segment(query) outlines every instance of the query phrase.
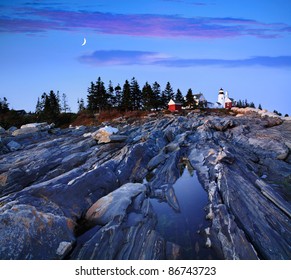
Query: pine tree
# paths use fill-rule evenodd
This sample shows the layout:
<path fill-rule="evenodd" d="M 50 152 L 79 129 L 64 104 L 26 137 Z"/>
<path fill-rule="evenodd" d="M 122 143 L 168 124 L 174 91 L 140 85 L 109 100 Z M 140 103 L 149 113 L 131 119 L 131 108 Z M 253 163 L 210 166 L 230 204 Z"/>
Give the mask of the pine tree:
<path fill-rule="evenodd" d="M 99 111 L 99 112 L 105 109 L 108 109 L 109 106 L 108 97 L 105 87 L 103 82 L 102 82 L 100 77 L 98 77 L 98 78 L 95 85 L 92 81 L 89 89 L 88 87 L 88 93 L 87 97 L 88 101 L 88 108 L 89 110 L 94 112 Z"/>
<path fill-rule="evenodd" d="M 122 93 L 121 88 L 119 83 L 114 89 L 115 96 L 114 97 L 115 101 L 114 103 L 114 107 L 119 109 L 121 108 L 122 98 Z"/>
<path fill-rule="evenodd" d="M 184 98 L 180 90 L 181 89 L 177 89 L 177 92 L 175 96 L 175 101 L 182 104 L 183 106 L 184 104 Z"/>
<path fill-rule="evenodd" d="M 153 91 L 149 83 L 147 81 L 146 83 L 142 89 L 143 105 L 145 110 L 150 110 L 154 108 L 155 106 L 155 101 Z"/>
<path fill-rule="evenodd" d="M 258 109 L 261 110 L 262 110 L 262 108 L 261 104 L 259 104 Z"/>
<path fill-rule="evenodd" d="M 98 79 L 96 83 L 96 98 L 97 106 L 100 112 L 105 109 L 107 109 L 109 104 L 108 103 L 108 98 L 106 90 L 103 82 L 102 82 L 100 77 L 98 77 Z"/>
<path fill-rule="evenodd" d="M 122 95 L 121 105 L 121 109 L 125 111 L 131 111 L 133 107 L 133 104 L 131 96 L 131 92 L 130 85 L 128 81 L 129 80 L 126 80 L 123 86 Z"/>
<path fill-rule="evenodd" d="M 153 108 L 157 110 L 161 108 L 162 107 L 161 96 L 161 91 L 160 86 L 158 82 L 154 82 L 153 86 L 152 84 L 153 97 L 154 101 L 153 102 Z"/>
<path fill-rule="evenodd" d="M 131 92 L 132 104 L 132 110 L 140 110 L 142 107 L 142 96 L 140 88 L 138 83 L 134 76 L 131 81 L 130 88 Z"/>
<path fill-rule="evenodd" d="M 46 117 L 50 119 L 54 119 L 56 116 L 60 114 L 60 106 L 59 101 L 56 94 L 55 94 L 53 90 L 51 90 L 49 95 L 46 95 L 45 93 L 45 99 L 43 112 Z"/>
<path fill-rule="evenodd" d="M 84 100 L 82 97 L 79 101 L 79 98 L 77 102 L 78 104 L 78 113 L 79 113 L 85 110 L 85 107 Z"/>
<path fill-rule="evenodd" d="M 193 93 L 191 88 L 189 89 L 188 90 L 186 96 L 186 102 L 185 102 L 187 107 L 189 107 L 191 109 L 195 107 L 196 107 L 196 102 L 195 102 Z"/>
<path fill-rule="evenodd" d="M 116 96 L 114 94 L 114 88 L 111 80 L 110 79 L 109 84 L 107 90 L 108 106 L 110 107 L 114 107 L 116 102 Z"/>
<path fill-rule="evenodd" d="M 0 111 L 1 113 L 5 113 L 9 111 L 9 102 L 8 104 L 7 99 L 5 96 L 2 101 L 1 97 L 0 100 Z"/>
<path fill-rule="evenodd" d="M 167 82 L 165 89 L 162 93 L 162 106 L 163 108 L 167 108 L 168 104 L 171 99 L 174 99 L 174 93 L 172 88 L 170 82 Z"/>
<path fill-rule="evenodd" d="M 249 107 L 252 108 L 256 108 L 254 102 L 250 102 Z"/>
<path fill-rule="evenodd" d="M 37 102 L 36 106 L 35 113 L 39 115 L 43 110 L 43 104 L 42 106 L 39 96 Z"/>
<path fill-rule="evenodd" d="M 92 112 L 97 111 L 98 106 L 97 108 L 96 93 L 96 88 L 94 83 L 92 81 L 91 84 L 87 91 L 88 91 L 87 100 L 87 109 Z"/>
<path fill-rule="evenodd" d="M 62 96 L 62 101 L 61 110 L 65 113 L 70 112 L 70 106 L 69 108 L 67 97 L 65 93 L 63 93 Z"/>

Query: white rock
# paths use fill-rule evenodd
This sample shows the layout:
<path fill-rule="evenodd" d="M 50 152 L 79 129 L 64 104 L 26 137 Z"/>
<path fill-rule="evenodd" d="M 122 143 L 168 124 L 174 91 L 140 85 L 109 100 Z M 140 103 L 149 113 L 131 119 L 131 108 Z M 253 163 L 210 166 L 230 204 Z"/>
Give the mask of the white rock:
<path fill-rule="evenodd" d="M 210 248 L 211 246 L 211 241 L 209 237 L 207 237 L 206 244 L 205 243 L 206 247 Z"/>
<path fill-rule="evenodd" d="M 42 122 L 44 123 L 31 123 L 23 125 L 20 127 L 21 129 L 26 128 L 39 128 L 48 126 L 48 123 L 46 122 Z"/>
<path fill-rule="evenodd" d="M 84 132 L 83 137 L 88 138 L 86 137 L 91 137 L 92 135 L 92 133 L 85 133 Z"/>
<path fill-rule="evenodd" d="M 12 132 L 12 135 L 15 136 L 26 134 L 39 132 L 38 131 L 40 130 L 36 127 L 23 127 L 25 128 L 18 129 Z"/>
<path fill-rule="evenodd" d="M 70 242 L 64 241 L 60 243 L 58 247 L 56 252 L 57 254 L 58 255 L 62 257 L 64 257 L 72 248 L 72 243 Z"/>
<path fill-rule="evenodd" d="M 113 134 L 117 133 L 119 130 L 116 128 L 109 126 L 105 126 L 105 127 L 98 129 L 96 132 L 92 133 L 92 137 L 96 140 L 97 140 L 99 144 L 102 143 L 107 143 L 111 142 L 110 136 Z"/>

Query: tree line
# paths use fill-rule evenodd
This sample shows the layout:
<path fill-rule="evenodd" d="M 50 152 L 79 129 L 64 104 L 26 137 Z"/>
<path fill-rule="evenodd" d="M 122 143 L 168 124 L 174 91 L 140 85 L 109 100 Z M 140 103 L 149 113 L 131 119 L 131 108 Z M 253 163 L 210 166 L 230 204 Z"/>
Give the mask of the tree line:
<path fill-rule="evenodd" d="M 165 88 L 162 92 L 159 82 L 155 82 L 151 85 L 147 81 L 142 88 L 134 76 L 129 83 L 127 79 L 121 87 L 120 84 L 114 87 L 110 80 L 107 88 L 99 76 L 96 82 L 92 82 L 88 89 L 87 102 L 87 110 L 95 112 L 100 112 L 105 110 L 114 109 L 122 111 L 152 110 L 166 109 L 170 99 L 175 99 L 184 98 L 179 96 L 179 89 L 176 94 L 175 94 L 171 85 L 168 81 Z M 84 102 L 82 99 L 79 104 L 79 110 L 84 109 Z"/>
<path fill-rule="evenodd" d="M 85 105 L 83 99 L 78 100 L 79 112 L 85 109 L 95 112 L 100 112 L 104 110 L 115 109 L 122 111 L 132 111 L 143 110 L 147 111 L 154 110 L 160 110 L 167 109 L 169 101 L 172 99 L 179 103 L 192 109 L 198 107 L 205 107 L 204 103 L 197 103 L 191 88 L 187 91 L 185 98 L 179 88 L 175 93 L 169 81 L 167 82 L 163 91 L 160 85 L 156 80 L 153 84 L 146 82 L 141 88 L 135 77 L 132 78 L 130 82 L 126 80 L 121 88 L 120 84 L 114 87 L 110 80 L 107 88 L 99 76 L 96 82 L 92 82 L 88 89 L 87 102 L 87 108 Z"/>

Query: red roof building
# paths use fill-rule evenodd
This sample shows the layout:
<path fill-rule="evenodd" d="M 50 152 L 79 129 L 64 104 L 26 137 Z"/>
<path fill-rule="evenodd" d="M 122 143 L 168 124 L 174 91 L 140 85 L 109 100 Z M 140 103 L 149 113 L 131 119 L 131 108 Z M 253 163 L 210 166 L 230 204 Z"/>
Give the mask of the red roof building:
<path fill-rule="evenodd" d="M 171 99 L 168 104 L 168 110 L 172 112 L 179 111 L 183 110 L 182 109 L 182 104 L 174 101 L 174 100 Z"/>

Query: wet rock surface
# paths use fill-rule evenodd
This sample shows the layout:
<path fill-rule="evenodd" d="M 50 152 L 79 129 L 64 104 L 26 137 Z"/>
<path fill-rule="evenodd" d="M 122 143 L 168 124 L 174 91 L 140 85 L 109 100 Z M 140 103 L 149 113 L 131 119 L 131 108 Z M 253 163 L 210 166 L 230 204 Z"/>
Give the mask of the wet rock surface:
<path fill-rule="evenodd" d="M 112 129 L 104 131 L 103 126 L 70 128 L 61 130 L 46 124 L 36 124 L 9 131 L 1 130 L 0 151 L 0 259 L 183 259 L 183 249 L 180 245 L 170 241 L 157 230 L 158 216 L 151 205 L 151 199 L 158 198 L 178 212 L 183 205 L 176 198 L 172 186 L 180 176 L 179 163 L 185 159 L 196 170 L 200 182 L 208 195 L 208 203 L 205 207 L 205 219 L 209 220 L 210 226 L 201 231 L 203 244 L 195 244 L 197 250 L 202 246 L 216 251 L 216 257 L 223 259 L 291 259 L 291 243 L 290 207 L 291 189 L 291 121 L 278 119 L 255 112 L 237 116 L 221 116 L 199 113 L 190 113 L 186 116 L 151 116 L 131 123 L 115 120 Z"/>

